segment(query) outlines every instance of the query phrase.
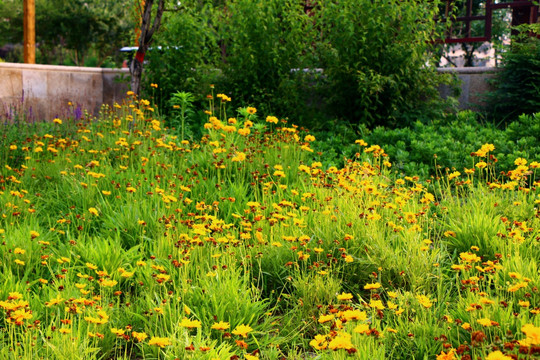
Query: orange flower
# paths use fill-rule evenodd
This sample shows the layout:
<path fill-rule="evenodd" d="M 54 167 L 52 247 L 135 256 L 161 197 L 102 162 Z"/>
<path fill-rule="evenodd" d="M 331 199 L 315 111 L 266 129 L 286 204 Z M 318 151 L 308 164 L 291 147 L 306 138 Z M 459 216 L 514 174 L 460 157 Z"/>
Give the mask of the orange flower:
<path fill-rule="evenodd" d="M 454 360 L 455 358 L 454 353 L 455 355 L 455 349 L 450 349 L 447 354 L 443 351 L 441 351 L 441 354 L 437 355 L 437 360 Z"/>

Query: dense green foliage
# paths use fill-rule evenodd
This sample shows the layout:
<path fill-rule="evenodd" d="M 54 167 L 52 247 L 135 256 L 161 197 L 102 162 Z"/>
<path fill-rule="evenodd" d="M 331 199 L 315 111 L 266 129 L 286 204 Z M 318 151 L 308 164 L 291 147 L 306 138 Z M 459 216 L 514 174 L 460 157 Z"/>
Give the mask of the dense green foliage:
<path fill-rule="evenodd" d="M 534 34 L 540 35 L 540 23 L 532 26 L 523 26 L 519 27 L 520 34 L 515 38 L 508 52 L 503 55 L 503 69 L 494 84 L 496 90 L 489 96 L 488 109 L 492 117 L 503 122 L 508 122 L 516 118 L 521 114 L 531 114 L 540 110 L 540 84 L 538 80 L 540 77 L 540 38 L 529 35 Z"/>
<path fill-rule="evenodd" d="M 133 3 L 128 1 L 74 0 L 36 0 L 36 59 L 38 63 L 87 66 L 119 66 L 121 62 L 121 55 L 118 51 L 121 47 L 129 44 L 135 26 L 134 17 L 130 13 Z M 0 45 L 22 43 L 23 37 L 23 0 L 9 0 L 0 3 Z M 8 61 L 22 61 L 22 48 L 18 47 L 18 51 L 9 54 Z"/>
<path fill-rule="evenodd" d="M 328 128 L 327 119 L 340 119 L 353 124 L 384 125 L 403 125 L 421 118 L 429 118 L 430 114 L 441 109 L 443 102 L 439 99 L 436 86 L 447 79 L 435 73 L 433 57 L 430 52 L 430 41 L 436 38 L 438 33 L 433 17 L 437 10 L 435 4 L 415 0 L 393 1 L 377 4 L 367 0 L 357 1 L 319 1 L 313 10 L 306 13 L 298 1 L 267 0 L 224 2 L 187 0 L 179 12 L 170 13 L 161 36 L 157 41 L 166 50 L 153 53 L 149 61 L 147 83 L 159 83 L 162 97 L 167 98 L 176 91 L 190 91 L 203 101 L 209 83 L 216 84 L 216 89 L 226 89 L 234 104 L 253 103 L 259 108 L 313 128 Z"/>
<path fill-rule="evenodd" d="M 407 127 L 397 128 L 377 127 L 373 130 L 363 129 L 360 136 L 369 143 L 379 144 L 393 160 L 393 168 L 399 172 L 427 177 L 436 173 L 436 167 L 444 172 L 446 168 L 461 171 L 465 168 L 472 168 L 472 159 L 462 156 L 474 152 L 483 144 L 488 142 L 495 144 L 496 150 L 493 154 L 496 158 L 501 168 L 510 168 L 517 157 L 532 158 L 540 153 L 540 113 L 529 115 L 523 115 L 503 129 L 495 127 L 492 123 L 482 123 L 478 114 L 471 111 L 466 111 L 453 115 L 449 115 L 444 119 L 437 119 L 428 123 L 416 122 Z M 326 155 L 320 160 L 329 165 L 343 165 L 343 157 L 352 158 L 358 148 L 352 144 L 359 135 L 343 124 L 333 124 L 336 131 L 316 133 L 318 141 L 316 148 Z"/>
<path fill-rule="evenodd" d="M 320 30 L 317 37 L 316 52 L 321 60 L 318 66 L 323 68 L 327 83 L 323 96 L 330 106 L 332 114 L 355 123 L 370 125 L 403 125 L 434 113 L 441 106 L 436 106 L 440 101 L 436 86 L 443 79 L 435 73 L 434 58 L 428 55 L 430 48 L 429 42 L 435 38 L 435 24 L 433 19 L 438 10 L 431 4 L 421 1 L 391 1 L 381 2 L 348 0 L 339 2 L 331 1 L 321 1 L 321 8 L 315 12 L 315 21 Z"/>

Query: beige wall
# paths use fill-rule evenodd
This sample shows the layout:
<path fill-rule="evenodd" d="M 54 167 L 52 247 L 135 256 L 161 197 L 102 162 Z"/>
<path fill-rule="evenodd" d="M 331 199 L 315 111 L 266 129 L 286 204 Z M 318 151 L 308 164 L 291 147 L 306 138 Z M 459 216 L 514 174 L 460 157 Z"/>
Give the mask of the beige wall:
<path fill-rule="evenodd" d="M 68 102 L 72 102 L 74 106 L 78 106 L 93 113 L 97 113 L 102 103 L 112 104 L 116 102 L 121 102 L 129 88 L 128 83 L 118 81 L 121 77 L 128 78 L 130 72 L 126 69 L 109 69 L 26 64 L 5 63 L 0 63 L 0 117 L 4 117 L 10 108 L 16 107 L 23 110 L 27 115 L 31 114 L 33 120 L 40 120 L 45 119 L 50 120 L 56 117 L 65 118 L 73 115 L 73 108 L 68 107 Z"/>
<path fill-rule="evenodd" d="M 68 102 L 94 113 L 98 112 L 102 103 L 111 104 L 122 101 L 129 88 L 127 81 L 119 82 L 119 78 L 129 78 L 129 71 L 125 69 L 111 69 L 23 64 L 5 63 L 0 63 L 0 118 L 4 117 L 11 106 L 25 109 L 27 115 L 31 112 L 33 120 L 73 117 L 73 108 L 69 109 Z M 491 89 L 487 80 L 495 77 L 498 69 L 486 67 L 477 67 L 473 68 L 439 68 L 439 72 L 456 74 L 461 83 L 461 94 L 458 100 L 461 109 L 473 109 L 482 104 L 482 95 Z M 451 88 L 443 86 L 440 90 L 441 95 L 445 97 L 453 94 Z M 24 91 L 24 103 L 22 101 Z"/>
<path fill-rule="evenodd" d="M 486 67 L 465 67 L 463 68 L 440 68 L 437 70 L 441 73 L 448 73 L 455 74 L 460 81 L 461 93 L 458 99 L 460 109 L 478 109 L 485 103 L 483 98 L 486 93 L 493 90 L 492 86 L 489 84 L 489 80 L 493 80 L 501 69 L 500 68 Z M 452 96 L 452 89 L 447 86 L 441 86 L 439 90 L 442 97 Z"/>

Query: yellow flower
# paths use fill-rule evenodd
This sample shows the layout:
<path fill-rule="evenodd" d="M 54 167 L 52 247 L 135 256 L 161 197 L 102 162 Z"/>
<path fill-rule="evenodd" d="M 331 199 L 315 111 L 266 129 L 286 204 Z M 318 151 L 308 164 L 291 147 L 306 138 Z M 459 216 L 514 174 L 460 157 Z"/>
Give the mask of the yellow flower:
<path fill-rule="evenodd" d="M 62 120 L 58 118 L 55 118 L 53 121 L 53 123 L 61 125 L 59 124 L 62 124 Z"/>
<path fill-rule="evenodd" d="M 111 327 L 110 331 L 117 336 L 121 336 L 125 334 L 125 330 L 122 329 L 112 328 Z"/>
<path fill-rule="evenodd" d="M 373 290 L 377 289 L 381 287 L 381 284 L 377 282 L 375 283 L 366 284 L 364 287 L 365 290 Z"/>
<path fill-rule="evenodd" d="M 92 214 L 96 216 L 100 215 L 99 214 L 98 210 L 95 208 L 92 207 L 87 210 Z"/>
<path fill-rule="evenodd" d="M 487 167 L 487 163 L 482 161 L 480 162 L 478 162 L 475 166 L 480 169 L 485 169 L 483 168 Z"/>
<path fill-rule="evenodd" d="M 486 360 L 512 360 L 512 358 L 503 354 L 501 351 L 497 351 L 490 353 L 486 358 Z"/>
<path fill-rule="evenodd" d="M 527 160 L 522 158 L 517 158 L 514 162 L 515 165 L 518 166 L 525 166 L 527 164 Z"/>
<path fill-rule="evenodd" d="M 228 322 L 225 322 L 221 321 L 217 323 L 214 323 L 211 327 L 211 329 L 220 330 L 225 330 L 229 329 L 230 325 Z"/>
<path fill-rule="evenodd" d="M 165 337 L 153 337 L 149 340 L 148 345 L 150 345 L 157 346 L 161 348 L 171 345 L 169 338 Z"/>
<path fill-rule="evenodd" d="M 273 116 L 268 116 L 267 115 L 266 122 L 271 123 L 277 124 L 279 120 L 278 119 L 277 117 Z"/>
<path fill-rule="evenodd" d="M 375 308 L 379 310 L 383 310 L 385 308 L 381 300 L 377 300 L 371 299 L 369 305 L 371 308 Z"/>
<path fill-rule="evenodd" d="M 201 326 L 201 322 L 198 320 L 192 320 L 185 317 L 184 317 L 180 323 L 179 326 L 187 328 L 200 328 Z"/>
<path fill-rule="evenodd" d="M 431 301 L 427 296 L 423 295 L 419 295 L 417 296 L 416 296 L 419 302 L 423 307 L 428 308 L 432 307 L 432 305 L 433 305 Z"/>
<path fill-rule="evenodd" d="M 102 286 L 107 287 L 112 287 L 116 285 L 118 281 L 112 280 L 106 279 L 108 280 L 103 280 L 101 283 Z"/>
<path fill-rule="evenodd" d="M 66 299 L 61 298 L 60 295 L 57 295 L 57 297 L 53 299 L 49 300 L 51 301 L 45 302 L 45 304 L 48 308 L 49 307 L 59 304 Z"/>
<path fill-rule="evenodd" d="M 93 270 L 97 270 L 98 268 L 97 266 L 88 262 L 87 261 L 86 265 L 89 269 Z"/>
<path fill-rule="evenodd" d="M 245 338 L 247 337 L 247 334 L 254 330 L 248 325 L 238 325 L 232 332 L 232 334 L 241 336 Z"/>
<path fill-rule="evenodd" d="M 527 283 L 525 282 L 522 282 L 515 284 L 508 288 L 508 291 L 511 292 L 515 292 L 522 288 L 527 287 Z"/>
<path fill-rule="evenodd" d="M 257 111 L 257 109 L 253 107 L 247 107 L 246 110 L 248 113 L 249 114 L 255 114 Z"/>
<path fill-rule="evenodd" d="M 475 254 L 474 254 L 467 252 L 464 252 L 460 253 L 460 259 L 465 262 L 472 263 L 481 261 L 481 258 Z"/>
<path fill-rule="evenodd" d="M 138 342 L 142 342 L 143 341 L 148 337 L 146 333 L 142 332 L 138 333 L 140 332 L 133 331 L 132 333 L 132 337 L 136 339 Z"/>
<path fill-rule="evenodd" d="M 355 310 L 350 310 L 342 311 L 344 312 L 340 315 L 340 319 L 349 321 L 350 320 L 366 320 L 367 318 L 367 314 L 363 311 L 357 309 Z"/>
<path fill-rule="evenodd" d="M 521 329 L 521 330 L 525 335 L 526 333 L 526 338 L 524 341 L 520 341 L 520 344 L 522 344 L 526 346 L 535 345 L 540 345 L 540 327 L 537 327 L 532 324 L 525 324 Z"/>
<path fill-rule="evenodd" d="M 323 335 L 317 335 L 316 334 L 315 339 L 311 340 L 309 344 L 313 347 L 318 350 L 323 350 L 327 348 L 328 344 L 328 343 L 326 340 L 327 336 Z"/>
<path fill-rule="evenodd" d="M 337 299 L 341 301 L 353 300 L 353 295 L 349 293 L 344 293 L 337 295 Z"/>
<path fill-rule="evenodd" d="M 23 295 L 21 293 L 17 292 L 9 292 L 8 300 L 19 300 L 23 298 Z"/>
<path fill-rule="evenodd" d="M 242 152 L 237 152 L 235 156 L 231 158 L 231 161 L 236 162 L 241 162 L 245 160 L 246 160 L 246 154 Z"/>
<path fill-rule="evenodd" d="M 353 331 L 353 332 L 361 334 L 366 334 L 370 330 L 368 325 L 366 324 L 360 324 L 358 325 L 357 325 Z"/>
<path fill-rule="evenodd" d="M 366 146 L 368 145 L 363 139 L 359 139 L 355 141 L 355 144 L 358 144 L 360 146 Z"/>
<path fill-rule="evenodd" d="M 330 314 L 326 315 L 321 315 L 318 320 L 318 322 L 322 324 L 323 323 L 330 321 L 334 319 L 334 315 Z"/>
<path fill-rule="evenodd" d="M 134 274 L 134 272 L 128 272 L 126 271 L 121 273 L 121 277 L 125 278 L 129 278 L 133 276 Z"/>
<path fill-rule="evenodd" d="M 347 333 L 342 332 L 338 332 L 338 335 L 328 344 L 328 348 L 332 350 L 343 349 L 348 349 L 346 350 L 353 348 L 353 346 L 351 342 L 351 335 Z"/>
<path fill-rule="evenodd" d="M 485 327 L 489 327 L 492 326 L 492 321 L 490 319 L 486 318 L 481 318 L 483 319 L 478 319 L 477 322 L 478 323 L 483 326 Z"/>
<path fill-rule="evenodd" d="M 246 136 L 250 134 L 250 132 L 251 132 L 249 128 L 245 127 L 246 128 L 242 128 L 237 131 L 239 135 L 244 136 Z"/>

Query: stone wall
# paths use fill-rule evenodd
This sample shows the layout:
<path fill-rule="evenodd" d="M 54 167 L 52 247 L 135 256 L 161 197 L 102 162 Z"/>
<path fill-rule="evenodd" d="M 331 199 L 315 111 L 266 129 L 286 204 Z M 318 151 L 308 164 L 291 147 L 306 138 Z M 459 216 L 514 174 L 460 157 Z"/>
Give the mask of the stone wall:
<path fill-rule="evenodd" d="M 500 68 L 486 67 L 466 67 L 462 68 L 440 68 L 437 70 L 441 73 L 448 73 L 455 74 L 460 81 L 461 93 L 458 99 L 460 109 L 477 109 L 484 104 L 483 96 L 488 92 L 493 90 L 489 83 L 489 81 L 495 78 L 497 74 L 501 69 Z M 443 98 L 453 95 L 453 90 L 448 86 L 441 86 L 439 90 Z"/>
<path fill-rule="evenodd" d="M 115 102 L 121 102 L 129 88 L 128 82 L 120 79 L 129 77 L 129 71 L 125 69 L 110 69 L 26 64 L 0 63 L 0 118 L 6 116 L 14 108 L 24 112 L 29 120 L 50 120 L 56 117 L 64 118 L 73 115 L 74 109 L 79 108 L 96 114 L 103 103 L 111 105 Z M 69 101 L 74 105 L 68 106 Z"/>

